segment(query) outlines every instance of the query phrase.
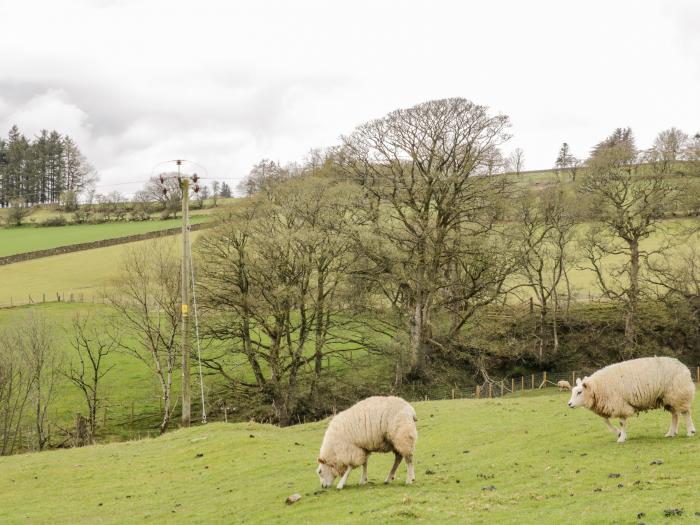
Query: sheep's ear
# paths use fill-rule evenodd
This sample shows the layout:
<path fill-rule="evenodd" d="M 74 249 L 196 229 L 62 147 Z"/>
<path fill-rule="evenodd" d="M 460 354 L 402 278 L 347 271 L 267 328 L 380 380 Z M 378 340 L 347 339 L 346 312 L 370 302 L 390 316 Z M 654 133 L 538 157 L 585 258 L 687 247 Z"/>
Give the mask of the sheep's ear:
<path fill-rule="evenodd" d="M 582 382 L 581 378 L 577 378 L 576 381 L 576 386 L 581 386 Z"/>
<path fill-rule="evenodd" d="M 584 389 L 588 389 L 589 388 L 589 384 L 588 383 L 584 381 L 583 383 L 582 381 L 582 385 Z"/>
<path fill-rule="evenodd" d="M 318 458 L 318 463 L 321 464 L 326 464 L 326 460 L 321 457 Z"/>

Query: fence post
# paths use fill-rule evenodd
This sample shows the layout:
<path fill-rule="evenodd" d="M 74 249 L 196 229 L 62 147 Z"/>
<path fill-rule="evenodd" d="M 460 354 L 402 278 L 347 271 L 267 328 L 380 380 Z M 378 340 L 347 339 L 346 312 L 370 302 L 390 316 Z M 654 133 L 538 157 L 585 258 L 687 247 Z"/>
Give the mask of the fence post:
<path fill-rule="evenodd" d="M 521 390 L 525 390 L 525 381 L 524 376 L 521 376 Z"/>
<path fill-rule="evenodd" d="M 547 372 L 545 371 L 544 370 L 543 375 L 542 387 L 546 388 L 547 384 Z"/>
<path fill-rule="evenodd" d="M 696 370 L 696 378 L 698 383 L 700 383 L 700 366 L 698 366 Z"/>
<path fill-rule="evenodd" d="M 489 399 L 491 399 L 493 394 L 493 385 L 490 381 L 489 383 L 489 390 L 488 395 Z"/>
<path fill-rule="evenodd" d="M 103 413 L 103 428 L 107 429 L 106 428 L 107 414 L 107 409 L 105 406 Z"/>
<path fill-rule="evenodd" d="M 500 396 L 503 397 L 504 393 L 504 382 L 505 381 L 501 380 L 500 385 Z"/>
<path fill-rule="evenodd" d="M 574 386 L 576 382 L 575 380 L 576 378 L 576 373 L 574 370 L 572 373 L 572 380 L 571 385 Z"/>
<path fill-rule="evenodd" d="M 476 385 L 476 387 L 475 394 L 477 399 L 480 399 L 481 395 L 481 387 L 480 385 Z"/>
<path fill-rule="evenodd" d="M 454 401 L 455 398 L 455 390 L 453 387 L 451 391 L 451 396 Z"/>
<path fill-rule="evenodd" d="M 224 418 L 226 424 L 228 422 L 227 417 L 227 407 L 225 404 L 224 409 Z"/>
<path fill-rule="evenodd" d="M 515 394 L 515 380 L 513 377 L 511 380 L 511 393 Z"/>
<path fill-rule="evenodd" d="M 131 412 L 130 423 L 133 427 L 134 419 L 134 403 L 132 400 L 131 407 Z"/>
<path fill-rule="evenodd" d="M 535 374 L 532 374 L 531 377 L 531 389 L 534 390 L 535 386 Z"/>
<path fill-rule="evenodd" d="M 45 293 L 42 293 L 42 303 L 45 303 L 46 301 Z"/>

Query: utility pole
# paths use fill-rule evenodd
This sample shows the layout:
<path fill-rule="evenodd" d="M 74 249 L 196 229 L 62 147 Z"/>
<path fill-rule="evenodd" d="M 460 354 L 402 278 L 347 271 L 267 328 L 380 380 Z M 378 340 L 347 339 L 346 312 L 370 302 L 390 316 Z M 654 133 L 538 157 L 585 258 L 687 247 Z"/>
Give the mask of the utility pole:
<path fill-rule="evenodd" d="M 181 360 L 182 380 L 181 384 L 182 398 L 182 405 L 181 426 L 189 427 L 191 423 L 191 388 L 190 365 L 190 318 L 189 314 L 190 308 L 191 271 L 190 264 L 190 250 L 189 195 L 191 188 L 196 194 L 199 190 L 198 177 L 196 173 L 190 177 L 181 173 L 182 159 L 175 160 L 177 167 L 177 174 L 176 179 L 181 190 L 182 212 L 182 245 L 181 278 Z M 163 193 L 167 195 L 168 191 L 165 181 L 167 177 L 172 180 L 172 176 L 160 175 L 160 181 L 163 186 Z M 189 183 L 193 183 L 192 188 Z M 202 410 L 204 415 L 204 406 Z"/>
<path fill-rule="evenodd" d="M 190 352 L 189 329 L 189 308 L 190 304 L 189 297 L 190 282 L 189 259 L 189 178 L 181 176 L 180 172 L 182 160 L 177 160 L 178 172 L 178 178 L 182 193 L 182 248 L 181 279 L 181 294 L 182 348 L 182 406 L 181 425 L 189 428 L 191 419 L 190 370 L 189 362 Z"/>

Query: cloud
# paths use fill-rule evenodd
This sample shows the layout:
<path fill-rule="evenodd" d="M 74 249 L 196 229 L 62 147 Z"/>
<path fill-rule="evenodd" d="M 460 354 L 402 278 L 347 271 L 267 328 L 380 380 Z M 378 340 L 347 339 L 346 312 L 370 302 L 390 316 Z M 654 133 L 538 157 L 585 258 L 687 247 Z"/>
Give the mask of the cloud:
<path fill-rule="evenodd" d="M 699 12 L 692 2 L 673 3 L 596 0 L 584 3 L 496 1 L 476 4 L 448 0 L 395 2 L 363 0 L 342 4 L 317 0 L 240 2 L 165 0 L 39 1 L 0 3 L 0 19 L 10 21 L 0 34 L 0 125 L 18 124 L 27 135 L 48 127 L 73 135 L 101 175 L 101 185 L 145 180 L 156 163 L 177 157 L 188 157 L 206 166 L 211 178 L 240 178 L 262 157 L 283 161 L 300 160 L 310 148 L 331 145 L 357 125 L 392 110 L 435 98 L 462 96 L 512 116 L 514 136 L 507 149 L 523 147 L 529 169 L 550 167 L 563 140 L 581 155 L 617 126 L 631 125 L 643 146 L 659 131 L 672 125 L 694 132 L 700 116 L 697 24 Z M 140 183 L 119 187 L 133 193 Z"/>

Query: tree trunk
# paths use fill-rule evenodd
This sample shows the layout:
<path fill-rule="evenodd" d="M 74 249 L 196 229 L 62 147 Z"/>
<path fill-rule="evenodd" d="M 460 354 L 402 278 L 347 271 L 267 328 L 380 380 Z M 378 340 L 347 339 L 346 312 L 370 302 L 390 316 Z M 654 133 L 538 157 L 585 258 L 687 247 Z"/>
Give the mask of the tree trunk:
<path fill-rule="evenodd" d="M 628 358 L 633 355 L 636 344 L 636 315 L 639 292 L 639 245 L 637 240 L 634 240 L 629 243 L 630 251 L 630 278 L 629 289 L 627 293 L 627 301 L 625 319 L 625 332 L 624 337 L 625 341 L 624 348 L 624 357 Z"/>
<path fill-rule="evenodd" d="M 429 350 L 428 340 L 430 336 L 429 317 L 429 311 L 427 303 L 423 294 L 419 293 L 416 298 L 416 302 L 411 320 L 411 330 L 410 334 L 411 356 L 412 359 L 410 375 L 417 377 L 422 377 L 425 371 L 426 361 Z"/>

